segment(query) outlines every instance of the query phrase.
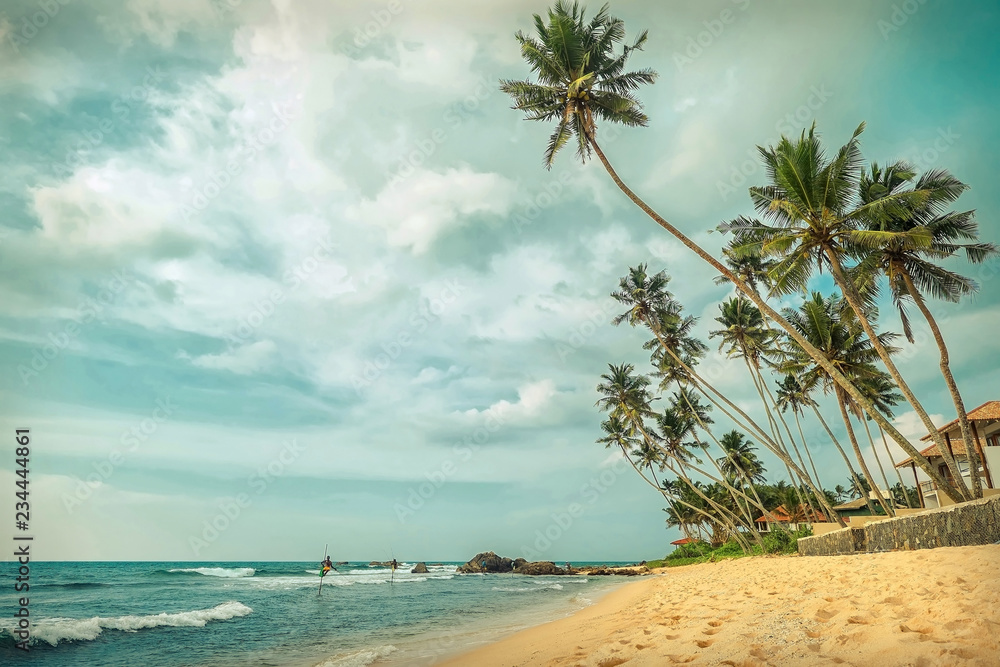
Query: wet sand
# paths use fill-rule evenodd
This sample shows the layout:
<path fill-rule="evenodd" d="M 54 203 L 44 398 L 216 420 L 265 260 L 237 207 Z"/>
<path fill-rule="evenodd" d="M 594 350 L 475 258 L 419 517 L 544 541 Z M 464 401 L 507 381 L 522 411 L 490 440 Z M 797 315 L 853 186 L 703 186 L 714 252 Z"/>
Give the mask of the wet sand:
<path fill-rule="evenodd" d="M 532 628 L 442 663 L 449 666 L 587 666 L 600 667 L 684 664 L 747 667 L 770 665 L 911 665 L 919 667 L 943 665 L 1000 666 L 1000 545 L 991 545 L 833 557 L 758 557 L 660 570 L 662 574 L 630 583 L 573 616 Z"/>

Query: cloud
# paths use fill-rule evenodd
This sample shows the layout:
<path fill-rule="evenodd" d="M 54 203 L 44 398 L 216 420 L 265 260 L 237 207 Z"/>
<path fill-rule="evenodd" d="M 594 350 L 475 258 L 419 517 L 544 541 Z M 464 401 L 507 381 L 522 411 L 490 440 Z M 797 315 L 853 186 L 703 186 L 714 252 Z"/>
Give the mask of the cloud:
<path fill-rule="evenodd" d="M 552 380 L 547 379 L 523 385 L 517 389 L 518 399 L 515 403 L 504 400 L 497 401 L 484 410 L 471 409 L 464 412 L 465 417 L 479 418 L 483 416 L 494 416 L 506 422 L 516 423 L 540 416 L 550 405 L 552 400 L 558 393 Z"/>
<path fill-rule="evenodd" d="M 244 345 L 232 351 L 215 354 L 202 355 L 191 359 L 192 364 L 199 367 L 218 370 L 227 370 L 240 375 L 250 375 L 266 369 L 272 365 L 277 349 L 276 344 L 270 340 L 263 340 Z"/>
<path fill-rule="evenodd" d="M 387 185 L 374 200 L 365 200 L 347 211 L 352 219 L 381 227 L 385 230 L 387 241 L 391 246 L 409 248 L 415 254 L 424 254 L 436 239 L 453 229 L 469 223 L 471 216 L 478 213 L 504 215 L 508 212 L 515 187 L 509 180 L 498 174 L 477 172 L 467 165 L 438 172 L 420 168 L 408 177 Z"/>

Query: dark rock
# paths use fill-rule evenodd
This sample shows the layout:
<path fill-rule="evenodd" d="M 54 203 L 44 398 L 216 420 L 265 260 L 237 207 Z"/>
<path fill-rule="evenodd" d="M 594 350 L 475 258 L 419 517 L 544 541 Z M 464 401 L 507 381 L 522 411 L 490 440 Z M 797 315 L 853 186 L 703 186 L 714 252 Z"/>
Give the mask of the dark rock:
<path fill-rule="evenodd" d="M 423 562 L 419 562 L 410 572 L 416 574 L 421 574 L 428 573 L 427 565 Z"/>
<path fill-rule="evenodd" d="M 515 571 L 520 567 L 528 562 L 526 559 L 519 557 L 512 562 L 512 566 Z"/>
<path fill-rule="evenodd" d="M 501 557 L 491 551 L 477 554 L 465 564 L 457 568 L 456 572 L 465 574 L 478 573 L 500 573 L 509 572 L 513 569 L 512 562 L 510 558 Z"/>
<path fill-rule="evenodd" d="M 540 575 L 562 575 L 567 574 L 565 570 L 556 566 L 553 562 L 547 561 L 541 561 L 539 562 L 526 562 L 521 564 L 514 572 L 518 574 L 535 576 Z"/>

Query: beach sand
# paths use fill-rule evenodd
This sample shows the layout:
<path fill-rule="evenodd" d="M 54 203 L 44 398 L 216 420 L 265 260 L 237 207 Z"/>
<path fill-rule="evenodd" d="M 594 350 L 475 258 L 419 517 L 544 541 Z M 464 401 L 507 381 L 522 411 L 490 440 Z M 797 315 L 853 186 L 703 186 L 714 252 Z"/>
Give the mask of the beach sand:
<path fill-rule="evenodd" d="M 991 545 L 833 557 L 757 557 L 660 570 L 661 576 L 646 577 L 617 590 L 573 616 L 532 628 L 442 663 L 449 666 L 547 666 L 578 665 L 598 667 L 683 664 L 746 667 L 762 665 L 917 665 L 1000 665 L 1000 546 Z"/>

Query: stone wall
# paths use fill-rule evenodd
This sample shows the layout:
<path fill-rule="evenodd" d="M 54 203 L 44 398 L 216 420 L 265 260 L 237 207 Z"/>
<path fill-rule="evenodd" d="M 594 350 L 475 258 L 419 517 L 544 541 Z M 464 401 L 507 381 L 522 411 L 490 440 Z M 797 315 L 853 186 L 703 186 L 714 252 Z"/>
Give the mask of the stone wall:
<path fill-rule="evenodd" d="M 864 529 L 845 528 L 822 535 L 798 539 L 798 554 L 804 556 L 826 556 L 852 554 L 858 551 L 864 551 Z"/>
<path fill-rule="evenodd" d="M 962 546 L 990 544 L 1000 541 L 1000 498 L 989 498 L 941 508 L 924 513 L 870 524 L 865 527 L 866 539 L 866 550 L 870 552 L 932 548 L 943 546 Z"/>
<path fill-rule="evenodd" d="M 930 548 L 942 546 L 962 546 L 1000 543 L 1000 496 L 993 497 L 926 511 L 922 513 L 870 522 L 862 528 L 848 528 L 823 535 L 799 539 L 798 544 L 799 555 L 838 555 L 862 552 L 876 552 Z"/>

